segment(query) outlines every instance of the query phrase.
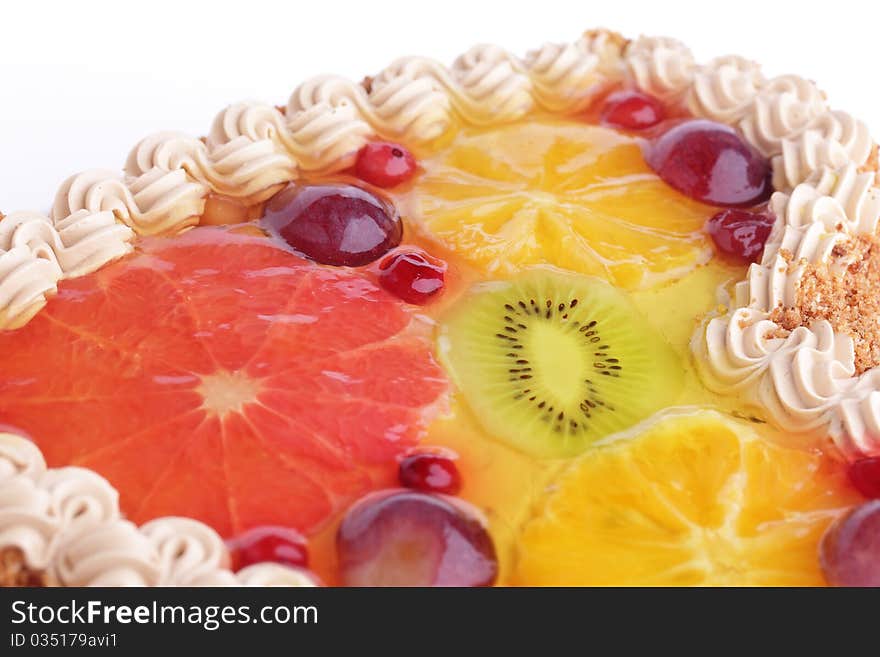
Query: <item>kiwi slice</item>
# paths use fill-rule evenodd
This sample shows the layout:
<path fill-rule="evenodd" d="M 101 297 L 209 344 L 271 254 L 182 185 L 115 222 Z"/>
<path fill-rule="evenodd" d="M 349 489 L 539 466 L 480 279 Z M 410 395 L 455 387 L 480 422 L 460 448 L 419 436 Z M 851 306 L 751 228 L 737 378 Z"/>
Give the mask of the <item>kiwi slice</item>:
<path fill-rule="evenodd" d="M 479 285 L 450 312 L 441 331 L 441 354 L 456 383 L 484 429 L 493 436 L 529 454 L 547 458 L 573 456 L 605 436 L 623 430 L 675 401 L 683 382 L 683 366 L 669 345 L 644 319 L 621 292 L 600 279 L 570 274 L 549 268 L 535 268 L 513 280 Z"/>

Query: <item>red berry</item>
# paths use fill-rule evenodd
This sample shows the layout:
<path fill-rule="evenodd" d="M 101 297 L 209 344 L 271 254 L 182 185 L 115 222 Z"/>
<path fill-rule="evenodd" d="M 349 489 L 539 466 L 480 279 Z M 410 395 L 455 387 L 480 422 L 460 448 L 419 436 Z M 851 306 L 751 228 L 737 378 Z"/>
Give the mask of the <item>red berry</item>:
<path fill-rule="evenodd" d="M 498 571 L 495 547 L 477 511 L 462 501 L 415 491 L 397 490 L 376 493 L 363 499 L 351 508 L 341 523 L 337 535 L 337 547 L 342 583 L 351 586 L 488 586 L 494 582 Z"/>
<path fill-rule="evenodd" d="M 751 206 L 767 200 L 772 192 L 770 180 L 770 167 L 768 161 L 750 146 L 730 127 L 707 120 L 693 120 L 679 124 L 666 132 L 652 145 L 648 154 L 648 163 L 665 182 L 685 194 L 701 202 L 725 206 Z"/>
<path fill-rule="evenodd" d="M 384 188 L 393 187 L 409 179 L 414 173 L 416 169 L 416 161 L 410 152 L 405 148 L 397 144 L 384 142 L 373 142 L 367 144 L 359 151 L 355 166 L 355 173 L 361 179 L 373 185 Z"/>
<path fill-rule="evenodd" d="M 867 498 L 872 499 L 880 499 L 880 457 L 871 457 L 856 461 L 850 464 L 848 468 L 848 475 L 851 482 L 858 491 Z"/>
<path fill-rule="evenodd" d="M 880 500 L 872 500 L 857 507 L 841 518 L 826 532 L 820 544 L 820 563 L 828 583 L 833 586 L 854 587 L 880 587 Z"/>
<path fill-rule="evenodd" d="M 606 100 L 601 115 L 602 122 L 606 124 L 627 130 L 641 130 L 655 126 L 665 118 L 666 111 L 662 103 L 655 98 L 639 91 L 626 90 L 613 93 Z"/>
<path fill-rule="evenodd" d="M 774 218 L 769 214 L 736 209 L 728 209 L 715 214 L 707 223 L 707 230 L 719 251 L 743 260 L 749 262 L 757 261 L 760 257 L 774 224 Z"/>
<path fill-rule="evenodd" d="M 427 303 L 443 289 L 446 268 L 445 264 L 420 251 L 405 251 L 388 256 L 380 265 L 379 281 L 382 286 L 389 291 L 408 303 L 422 305 Z"/>
<path fill-rule="evenodd" d="M 319 263 L 340 266 L 361 266 L 374 261 L 399 244 L 403 230 L 399 215 L 392 204 L 361 188 L 349 185 L 325 185 L 303 186 L 291 184 L 272 198 L 264 211 L 263 222 L 296 250 Z"/>
<path fill-rule="evenodd" d="M 265 526 L 252 529 L 228 541 L 227 544 L 233 564 L 233 570 L 237 571 L 252 564 L 264 562 L 272 562 L 295 567 L 306 567 L 308 560 L 307 544 L 305 538 L 295 529 L 277 526 Z"/>
<path fill-rule="evenodd" d="M 400 462 L 398 474 L 401 485 L 405 487 L 426 492 L 440 493 L 454 495 L 459 492 L 461 485 L 460 474 L 453 458 L 445 454 L 424 452 L 419 452 L 407 456 Z"/>

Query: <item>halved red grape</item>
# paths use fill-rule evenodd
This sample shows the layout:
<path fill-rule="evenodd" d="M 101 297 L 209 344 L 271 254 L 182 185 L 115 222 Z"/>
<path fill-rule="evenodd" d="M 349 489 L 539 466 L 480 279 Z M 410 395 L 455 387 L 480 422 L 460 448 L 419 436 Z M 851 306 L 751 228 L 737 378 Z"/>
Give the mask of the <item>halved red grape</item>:
<path fill-rule="evenodd" d="M 650 146 L 647 159 L 649 164 L 660 177 L 671 186 L 694 199 L 710 204 L 725 206 L 751 206 L 767 200 L 772 192 L 770 163 L 742 139 L 736 131 L 725 125 L 706 120 L 691 120 L 679 124 L 667 131 Z"/>
<path fill-rule="evenodd" d="M 774 225 L 774 217 L 767 213 L 750 211 L 738 209 L 726 209 L 713 216 L 707 223 L 707 230 L 719 251 L 726 254 L 748 262 L 758 261 Z"/>
<path fill-rule="evenodd" d="M 269 229 L 275 232 L 292 247 L 307 257 L 323 264 L 342 266 L 361 266 L 374 261 L 399 244 L 403 233 L 401 220 L 394 205 L 361 188 L 350 185 L 300 185 L 292 183 L 272 198 L 267 204 L 262 220 Z"/>
<path fill-rule="evenodd" d="M 850 480 L 858 491 L 867 498 L 872 499 L 880 499 L 880 457 L 869 457 L 851 463 L 848 468 L 848 475 Z"/>
<path fill-rule="evenodd" d="M 390 255 L 380 264 L 379 282 L 382 286 L 406 302 L 421 305 L 425 304 L 435 297 L 443 289 L 446 268 L 445 264 L 429 256 L 422 251 L 408 250 Z"/>
<path fill-rule="evenodd" d="M 337 532 L 337 547 L 341 577 L 344 584 L 352 586 L 490 586 L 496 579 L 498 568 L 495 547 L 477 511 L 465 503 L 440 496 L 413 491 L 395 490 L 376 493 L 365 498 L 349 510 Z"/>
<path fill-rule="evenodd" d="M 835 523 L 823 537 L 820 547 L 820 562 L 828 583 L 833 586 L 856 587 L 880 587 L 880 500 L 872 500 L 857 507 Z"/>
<path fill-rule="evenodd" d="M 416 490 L 454 495 L 459 492 L 461 485 L 461 476 L 452 456 L 439 452 L 415 452 L 404 457 L 399 464 L 398 477 L 401 485 Z"/>
<path fill-rule="evenodd" d="M 416 171 L 416 160 L 407 149 L 399 144 L 384 142 L 373 142 L 367 144 L 359 151 L 355 166 L 355 174 L 361 179 L 371 184 L 384 188 L 393 187 L 409 179 Z"/>
<path fill-rule="evenodd" d="M 239 570 L 252 564 L 264 562 L 272 562 L 295 567 L 307 567 L 308 560 L 307 543 L 305 538 L 296 530 L 288 527 L 274 526 L 260 526 L 247 531 L 240 535 L 228 540 L 227 545 L 232 561 L 233 570 Z"/>
<path fill-rule="evenodd" d="M 613 93 L 606 99 L 601 115 L 601 121 L 606 124 L 627 130 L 642 130 L 656 125 L 664 119 L 666 112 L 662 103 L 657 99 L 640 91 L 632 90 L 624 90 Z"/>

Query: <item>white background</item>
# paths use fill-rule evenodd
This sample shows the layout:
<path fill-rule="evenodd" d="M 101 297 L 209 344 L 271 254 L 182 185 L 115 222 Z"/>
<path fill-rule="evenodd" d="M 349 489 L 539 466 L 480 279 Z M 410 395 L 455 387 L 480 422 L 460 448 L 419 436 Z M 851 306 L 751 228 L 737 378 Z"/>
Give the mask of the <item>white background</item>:
<path fill-rule="evenodd" d="M 814 79 L 828 92 L 832 105 L 865 119 L 880 135 L 880 56 L 877 0 L 789 1 L 767 0 L 581 0 L 577 2 L 554 0 L 509 1 L 437 0 L 431 2 L 376 0 L 319 0 L 186 2 L 178 0 L 40 2 L 36 0 L 0 0 L 0 210 L 48 209 L 58 184 L 71 173 L 88 168 L 121 168 L 128 150 L 144 135 L 164 128 L 204 135 L 218 109 L 239 99 L 257 99 L 282 105 L 298 82 L 318 73 L 338 73 L 357 80 L 384 67 L 399 55 L 421 54 L 448 62 L 475 43 L 495 42 L 520 55 L 546 41 L 571 41 L 587 28 L 607 26 L 633 38 L 642 33 L 677 37 L 691 46 L 700 62 L 720 54 L 739 53 L 761 62 L 769 75 L 792 72 Z"/>

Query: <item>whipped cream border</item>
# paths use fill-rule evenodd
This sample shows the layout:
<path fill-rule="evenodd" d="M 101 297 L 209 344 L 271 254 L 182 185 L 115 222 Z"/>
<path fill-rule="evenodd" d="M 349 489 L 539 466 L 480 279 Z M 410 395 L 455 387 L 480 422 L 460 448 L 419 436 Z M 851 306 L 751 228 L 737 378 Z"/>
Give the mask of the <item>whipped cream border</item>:
<path fill-rule="evenodd" d="M 0 330 L 23 326 L 45 303 L 61 279 L 84 275 L 130 251 L 134 235 L 175 234 L 197 224 L 209 193 L 224 194 L 255 204 L 270 197 L 280 186 L 308 172 L 340 170 L 350 166 L 361 145 L 378 136 L 413 143 L 431 142 L 459 123 L 489 125 L 518 120 L 536 109 L 569 115 L 583 109 L 608 84 L 626 80 L 668 101 L 684 103 L 694 115 L 738 126 L 750 142 L 772 159 L 776 188 L 788 192 L 818 170 L 854 162 L 861 167 L 872 157 L 873 142 L 865 124 L 842 112 L 828 110 L 824 95 L 813 83 L 791 74 L 767 80 L 756 63 L 736 56 L 724 56 L 699 66 L 686 46 L 672 38 L 644 37 L 631 41 L 606 30 L 588 32 L 572 43 L 547 43 L 519 58 L 494 45 L 477 45 L 459 57 L 448 67 L 425 57 L 404 57 L 394 62 L 364 85 L 331 75 L 318 76 L 297 87 L 283 110 L 260 102 L 239 102 L 218 113 L 204 141 L 178 132 L 159 132 L 140 141 L 129 154 L 123 171 L 91 170 L 72 176 L 59 188 L 49 217 L 19 212 L 0 220 Z"/>
<path fill-rule="evenodd" d="M 797 275 L 777 276 L 778 249 L 784 246 L 810 260 L 826 257 L 836 237 L 828 232 L 830 217 L 837 217 L 853 235 L 876 226 L 877 190 L 856 168 L 868 165 L 876 149 L 865 124 L 843 112 L 829 110 L 823 93 L 811 82 L 790 74 L 767 80 L 755 62 L 727 55 L 699 66 L 686 46 L 674 39 L 644 36 L 632 41 L 605 30 L 587 32 L 572 44 L 547 43 L 520 59 L 493 45 L 477 45 L 447 66 L 422 57 L 400 58 L 364 85 L 334 76 L 318 76 L 298 86 L 283 110 L 258 102 L 235 103 L 216 116 L 205 140 L 174 132 L 161 132 L 140 141 L 130 153 L 123 171 L 91 170 L 72 176 L 60 186 L 49 217 L 23 211 L 0 218 L 0 330 L 20 327 L 43 307 L 61 279 L 85 275 L 130 252 L 134 235 L 175 234 L 197 225 L 210 192 L 259 203 L 305 172 L 347 169 L 362 145 L 378 136 L 418 144 L 435 140 L 458 124 L 492 125 L 518 120 L 536 109 L 563 114 L 579 112 L 608 85 L 625 80 L 667 101 L 683 103 L 694 115 L 737 126 L 749 142 L 771 159 L 776 194 L 772 202 L 779 218 L 761 263 L 738 288 L 739 303 L 725 318 L 714 318 L 694 337 L 694 349 L 704 355 L 707 384 L 721 391 L 745 393 L 766 407 L 783 426 L 795 429 L 830 427 L 839 445 L 849 454 L 878 452 L 880 431 L 880 372 L 852 378 L 852 342 L 823 325 L 796 330 L 782 342 L 767 339 L 770 304 L 793 297 Z M 120 517 L 116 492 L 98 475 L 75 467 L 47 471 L 39 451 L 23 439 L 0 434 L 0 545 L 19 545 L 32 567 L 48 569 L 63 584 L 300 584 L 302 575 L 279 567 L 246 569 L 232 576 L 220 537 L 208 527 L 187 518 L 164 518 L 138 528 Z"/>
<path fill-rule="evenodd" d="M 607 84 L 625 80 L 668 101 L 684 103 L 694 115 L 738 126 L 748 140 L 772 160 L 776 188 L 788 192 L 818 170 L 854 162 L 861 167 L 872 157 L 873 142 L 865 124 L 842 112 L 828 110 L 823 93 L 811 82 L 790 74 L 767 80 L 756 63 L 731 54 L 699 66 L 684 43 L 664 37 L 641 37 L 631 42 L 608 30 L 590 31 L 572 43 L 547 43 L 519 58 L 494 45 L 477 45 L 459 57 L 448 67 L 424 57 L 404 57 L 394 62 L 365 85 L 330 75 L 317 76 L 295 88 L 284 110 L 258 102 L 232 104 L 217 115 L 205 140 L 174 132 L 161 132 L 143 139 L 129 154 L 123 171 L 89 170 L 71 177 L 60 186 L 49 217 L 19 212 L 0 220 L 0 330 L 20 327 L 41 309 L 61 279 L 84 275 L 129 252 L 134 235 L 175 234 L 197 224 L 209 193 L 224 194 L 255 204 L 270 197 L 279 187 L 307 172 L 340 170 L 350 166 L 361 145 L 378 136 L 413 143 L 430 142 L 460 123 L 490 125 L 514 121 L 537 109 L 568 115 L 584 109 Z"/>
<path fill-rule="evenodd" d="M 155 519 L 139 527 L 121 517 L 117 491 L 102 477 L 90 470 L 76 467 L 48 469 L 39 448 L 24 437 L 0 432 L 0 547 L 16 547 L 21 550 L 29 567 L 46 573 L 49 580 L 64 586 L 316 586 L 315 580 L 304 571 L 271 563 L 253 564 L 234 573 L 230 570 L 230 556 L 220 536 L 209 526 L 189 518 L 167 517 Z"/>

